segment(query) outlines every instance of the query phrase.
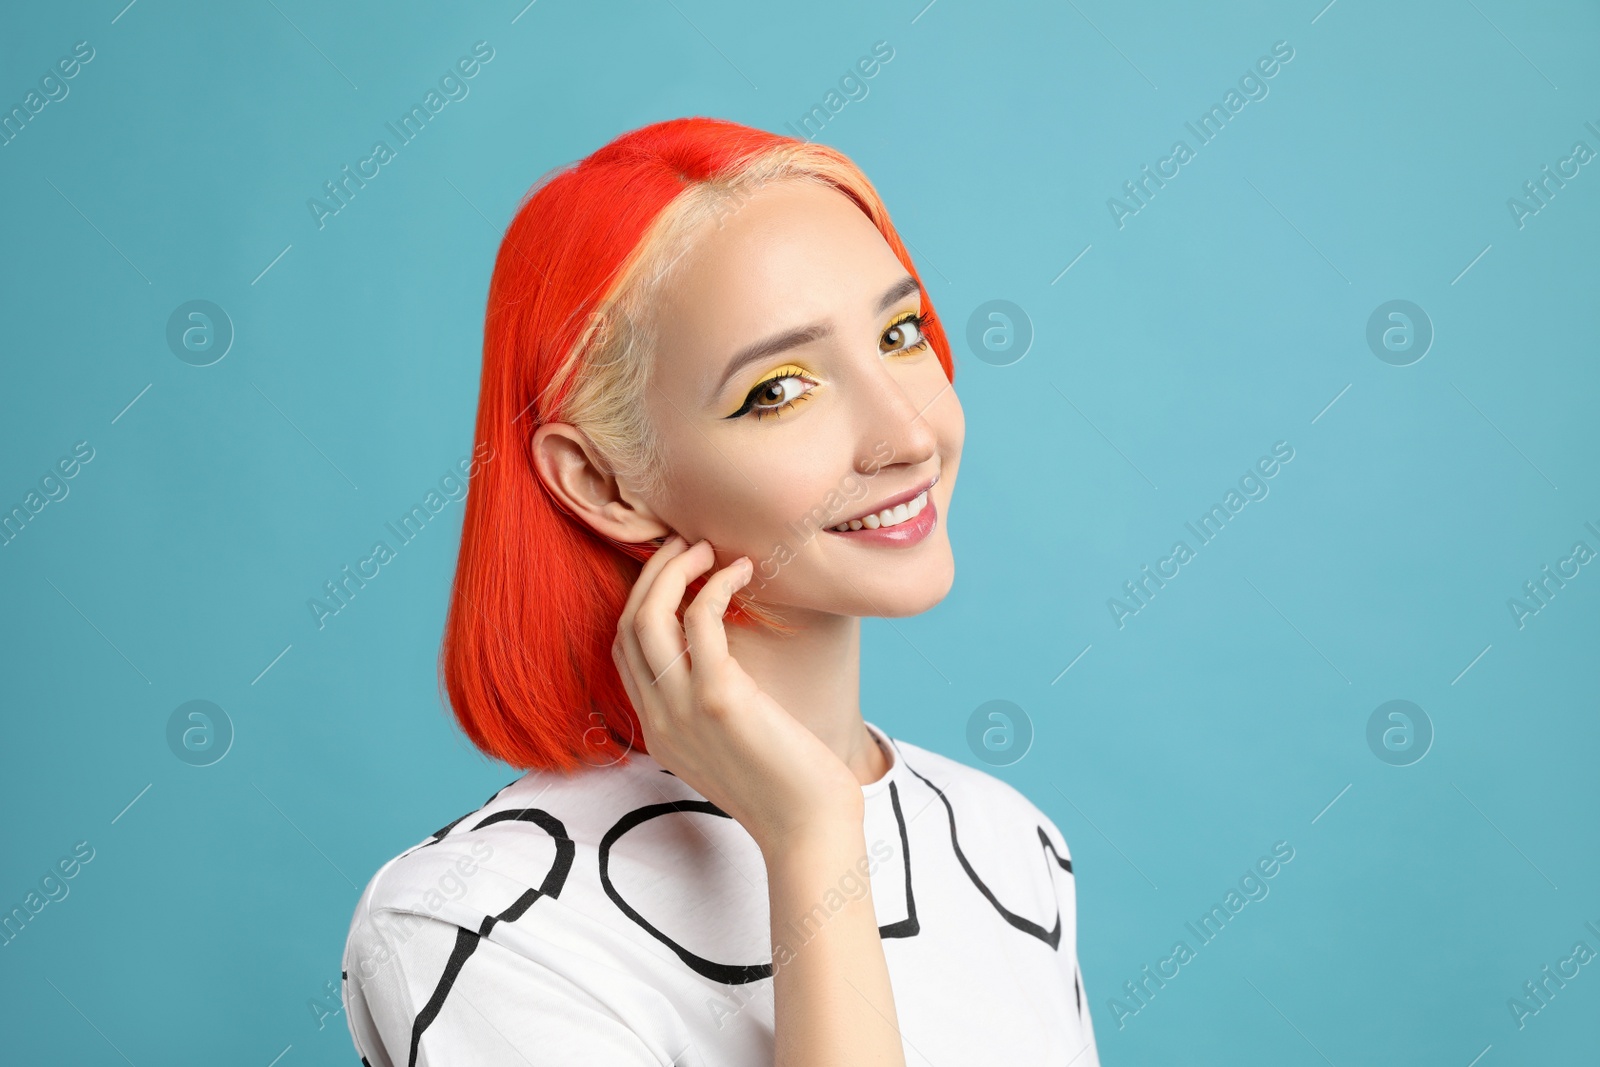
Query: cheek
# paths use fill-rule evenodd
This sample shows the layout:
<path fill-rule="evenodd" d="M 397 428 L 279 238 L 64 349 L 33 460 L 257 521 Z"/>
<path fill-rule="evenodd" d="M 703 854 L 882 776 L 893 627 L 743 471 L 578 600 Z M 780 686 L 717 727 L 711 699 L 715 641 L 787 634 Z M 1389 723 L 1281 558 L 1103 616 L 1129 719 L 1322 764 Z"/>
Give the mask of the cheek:
<path fill-rule="evenodd" d="M 949 394 L 952 412 L 949 419 L 949 424 L 948 438 L 951 443 L 951 451 L 958 455 L 964 442 L 965 428 L 964 410 L 956 398 L 953 388 Z"/>
<path fill-rule="evenodd" d="M 803 531 L 810 531 L 853 513 L 872 488 L 860 476 L 831 478 L 830 473 L 851 470 L 850 457 L 825 455 L 809 451 L 803 454 L 774 457 L 761 465 L 755 479 L 763 488 L 748 507 L 748 529 L 758 537 L 785 540 L 798 546 Z"/>
<path fill-rule="evenodd" d="M 947 465 L 952 464 L 959 458 L 964 442 L 966 426 L 964 412 L 952 385 L 929 409 L 927 415 L 939 439 L 939 446 Z"/>
<path fill-rule="evenodd" d="M 759 561 L 784 542 L 797 552 L 804 540 L 800 530 L 827 521 L 830 505 L 836 514 L 849 514 L 852 506 L 843 488 L 828 481 L 827 471 L 849 468 L 848 460 L 820 455 L 810 449 L 776 447 L 778 442 L 763 442 L 758 431 L 724 444 L 720 453 L 708 450 L 687 465 L 669 465 L 668 488 L 673 510 L 687 536 L 710 538 L 721 560 L 730 560 L 744 553 Z"/>
<path fill-rule="evenodd" d="M 934 424 L 940 441 L 942 476 L 939 488 L 943 490 L 942 503 L 946 512 L 953 497 L 965 436 L 965 423 L 964 412 L 952 389 L 938 404 L 939 414 Z"/>

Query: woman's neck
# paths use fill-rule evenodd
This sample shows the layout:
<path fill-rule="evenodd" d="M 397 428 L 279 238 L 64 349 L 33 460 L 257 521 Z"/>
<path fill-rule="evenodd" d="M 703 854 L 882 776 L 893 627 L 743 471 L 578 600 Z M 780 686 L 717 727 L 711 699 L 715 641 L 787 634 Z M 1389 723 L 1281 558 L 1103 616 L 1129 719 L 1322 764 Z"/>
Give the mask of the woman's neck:
<path fill-rule="evenodd" d="M 747 626 L 727 626 L 728 652 L 764 691 L 807 727 L 847 765 L 863 785 L 878 781 L 888 771 L 889 761 L 864 725 L 860 704 L 860 619 L 856 617 L 792 612 L 786 620 L 799 631 L 787 637 Z"/>

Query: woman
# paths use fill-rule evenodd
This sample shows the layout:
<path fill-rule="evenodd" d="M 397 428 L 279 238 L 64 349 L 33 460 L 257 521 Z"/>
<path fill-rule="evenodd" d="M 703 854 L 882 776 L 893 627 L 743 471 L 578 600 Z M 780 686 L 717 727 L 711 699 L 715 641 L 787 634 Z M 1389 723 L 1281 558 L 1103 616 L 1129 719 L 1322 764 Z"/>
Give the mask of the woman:
<path fill-rule="evenodd" d="M 905 248 L 870 182 L 836 150 L 718 120 L 692 117 L 636 129 L 539 184 L 505 234 L 490 286 L 476 441 L 490 457 L 471 484 L 440 667 L 458 721 L 479 748 L 529 773 L 379 870 L 360 899 L 345 952 L 345 996 L 354 1042 L 368 1065 L 696 1065 L 1098 1064 L 1076 951 L 1074 877 L 1061 831 L 1019 792 L 994 777 L 883 733 L 859 707 L 860 616 L 904 616 L 931 609 L 948 593 L 955 572 L 945 523 L 965 433 L 948 344 Z"/>

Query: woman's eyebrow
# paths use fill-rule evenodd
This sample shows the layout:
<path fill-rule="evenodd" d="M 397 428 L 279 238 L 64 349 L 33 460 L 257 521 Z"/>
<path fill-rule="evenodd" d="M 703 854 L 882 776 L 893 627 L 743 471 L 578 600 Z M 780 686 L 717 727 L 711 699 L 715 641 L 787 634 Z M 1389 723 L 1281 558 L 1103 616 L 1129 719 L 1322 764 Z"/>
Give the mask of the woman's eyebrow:
<path fill-rule="evenodd" d="M 750 363 L 766 360 L 780 352 L 831 337 L 833 333 L 832 325 L 823 323 L 816 323 L 788 330 L 747 346 L 734 355 L 725 366 L 720 378 L 707 396 L 708 403 L 715 399 L 738 372 Z M 881 314 L 907 295 L 923 291 L 921 285 L 913 276 L 906 274 L 888 289 L 879 300 L 876 313 Z"/>

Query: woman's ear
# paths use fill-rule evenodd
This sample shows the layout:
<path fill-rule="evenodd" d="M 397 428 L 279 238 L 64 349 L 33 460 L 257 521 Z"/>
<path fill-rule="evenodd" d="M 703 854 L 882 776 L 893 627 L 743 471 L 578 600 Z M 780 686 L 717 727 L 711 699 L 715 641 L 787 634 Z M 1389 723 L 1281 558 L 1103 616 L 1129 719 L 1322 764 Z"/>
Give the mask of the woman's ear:
<path fill-rule="evenodd" d="M 663 542 L 673 530 L 656 516 L 646 500 L 620 483 L 584 433 L 575 425 L 553 422 L 540 425 L 533 435 L 530 449 L 536 474 L 563 508 L 605 537 L 624 543 Z"/>

